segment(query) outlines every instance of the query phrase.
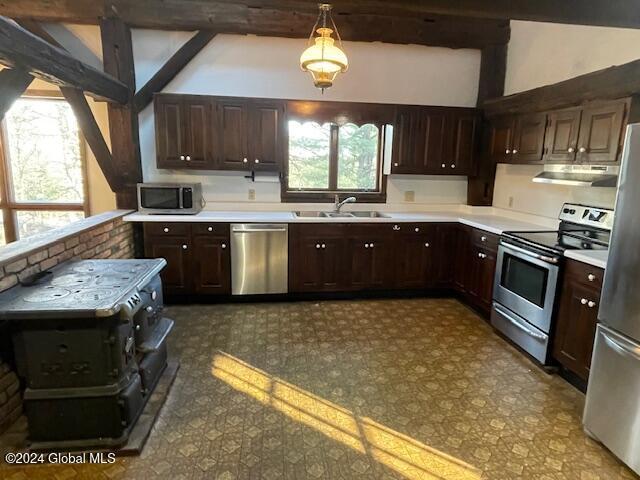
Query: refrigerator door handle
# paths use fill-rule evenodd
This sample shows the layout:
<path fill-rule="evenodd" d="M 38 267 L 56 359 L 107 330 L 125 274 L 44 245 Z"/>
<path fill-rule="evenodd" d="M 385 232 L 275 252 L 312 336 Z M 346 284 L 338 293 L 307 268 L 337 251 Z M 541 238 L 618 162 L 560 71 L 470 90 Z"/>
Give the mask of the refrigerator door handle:
<path fill-rule="evenodd" d="M 630 348 L 616 341 L 603 331 L 602 334 L 605 341 L 611 348 L 617 352 L 622 355 L 629 356 L 637 360 L 640 360 L 640 349 L 634 348 Z"/>

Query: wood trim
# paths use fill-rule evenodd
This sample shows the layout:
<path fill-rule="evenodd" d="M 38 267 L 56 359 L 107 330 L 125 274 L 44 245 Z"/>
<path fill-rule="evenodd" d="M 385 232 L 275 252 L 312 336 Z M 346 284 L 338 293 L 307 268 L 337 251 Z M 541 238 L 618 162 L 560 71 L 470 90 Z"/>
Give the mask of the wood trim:
<path fill-rule="evenodd" d="M 33 76 L 24 70 L 13 68 L 15 69 L 5 69 L 0 72 L 0 122 L 4 117 L 4 116 L 16 99 L 20 97 L 22 93 L 26 90 L 33 80 Z"/>
<path fill-rule="evenodd" d="M 596 71 L 564 81 L 515 94 L 498 98 L 488 99 L 482 104 L 488 115 L 542 111 L 579 105 L 589 101 L 623 98 L 632 96 L 640 92 L 640 59 L 625 64 Z"/>
<path fill-rule="evenodd" d="M 139 113 L 148 106 L 152 100 L 155 93 L 159 92 L 190 62 L 217 34 L 213 32 L 204 30 L 198 32 L 191 38 L 168 60 L 164 64 L 153 76 L 135 95 L 133 103 L 135 111 Z"/>
<path fill-rule="evenodd" d="M 54 84 L 79 88 L 98 98 L 123 104 L 127 102 L 130 96 L 130 89 L 120 81 L 74 58 L 65 51 L 50 44 L 46 41 L 5 17 L 0 17 L 0 60 L 3 64 L 24 70 L 39 78 Z"/>

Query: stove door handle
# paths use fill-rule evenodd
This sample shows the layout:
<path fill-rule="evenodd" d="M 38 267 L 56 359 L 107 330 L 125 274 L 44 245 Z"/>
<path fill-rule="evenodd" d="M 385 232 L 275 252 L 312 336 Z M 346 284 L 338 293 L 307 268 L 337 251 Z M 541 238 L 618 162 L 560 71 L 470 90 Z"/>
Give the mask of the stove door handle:
<path fill-rule="evenodd" d="M 512 244 L 506 243 L 501 239 L 500 243 L 505 249 L 509 249 L 543 261 L 548 263 L 557 264 L 558 262 L 558 258 L 540 254 Z"/>
<path fill-rule="evenodd" d="M 499 314 L 512 324 L 514 326 L 522 331 L 528 335 L 539 340 L 545 341 L 548 338 L 544 335 L 533 331 L 523 325 L 517 320 L 510 315 L 501 308 L 500 308 L 494 303 L 493 307 L 496 311 Z"/>

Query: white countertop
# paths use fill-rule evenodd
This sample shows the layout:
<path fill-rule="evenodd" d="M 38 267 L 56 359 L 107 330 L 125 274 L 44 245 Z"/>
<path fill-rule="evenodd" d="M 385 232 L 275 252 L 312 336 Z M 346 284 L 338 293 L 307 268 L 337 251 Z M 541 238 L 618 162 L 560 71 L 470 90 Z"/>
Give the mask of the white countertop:
<path fill-rule="evenodd" d="M 606 268 L 609 250 L 568 250 L 564 252 L 565 257 L 575 260 L 597 267 L 604 269 Z"/>
<path fill-rule="evenodd" d="M 504 216 L 485 214 L 464 213 L 453 211 L 436 211 L 423 213 L 417 212 L 383 212 L 386 217 L 370 218 L 358 218 L 298 217 L 293 212 L 271 211 L 203 211 L 195 215 L 155 215 L 136 213 L 125 216 L 124 220 L 130 222 L 197 222 L 248 223 L 367 223 L 422 222 L 427 223 L 434 222 L 458 222 L 499 235 L 504 231 L 549 230 L 549 227 L 539 224 L 526 222 Z"/>

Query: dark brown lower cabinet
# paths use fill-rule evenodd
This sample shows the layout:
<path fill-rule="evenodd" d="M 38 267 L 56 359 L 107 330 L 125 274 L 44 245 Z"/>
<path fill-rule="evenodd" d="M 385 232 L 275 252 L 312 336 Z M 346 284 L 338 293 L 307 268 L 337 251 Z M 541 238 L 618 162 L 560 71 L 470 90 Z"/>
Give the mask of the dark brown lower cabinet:
<path fill-rule="evenodd" d="M 346 225 L 316 224 L 292 224 L 289 230 L 289 284 L 291 292 L 328 292 L 345 290 L 347 286 L 346 275 L 346 251 L 347 247 L 346 230 Z"/>
<path fill-rule="evenodd" d="M 439 271 L 434 252 L 440 249 L 435 226 L 427 226 L 419 233 L 411 232 L 403 233 L 397 236 L 398 241 L 394 261 L 396 272 L 396 279 L 395 284 L 396 288 L 417 289 L 437 286 Z"/>
<path fill-rule="evenodd" d="M 394 248 L 392 244 L 393 238 L 387 225 L 359 225 L 349 224 L 347 228 L 349 261 L 348 262 L 347 278 L 350 288 L 355 290 L 376 289 L 383 289 L 393 287 L 394 281 L 393 256 Z"/>
<path fill-rule="evenodd" d="M 601 289 L 602 270 L 579 262 L 568 260 L 566 267 L 560 295 L 560 304 L 556 323 L 553 350 L 553 356 L 560 364 L 583 380 L 588 381 L 593 346 L 596 332 L 598 307 Z"/>
<path fill-rule="evenodd" d="M 229 224 L 144 223 L 144 239 L 145 257 L 150 258 L 164 258 L 168 263 L 161 273 L 164 292 L 169 295 L 207 294 L 216 295 L 226 295 L 231 293 L 230 255 L 229 242 Z"/>

